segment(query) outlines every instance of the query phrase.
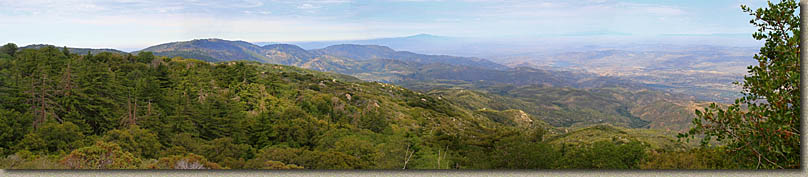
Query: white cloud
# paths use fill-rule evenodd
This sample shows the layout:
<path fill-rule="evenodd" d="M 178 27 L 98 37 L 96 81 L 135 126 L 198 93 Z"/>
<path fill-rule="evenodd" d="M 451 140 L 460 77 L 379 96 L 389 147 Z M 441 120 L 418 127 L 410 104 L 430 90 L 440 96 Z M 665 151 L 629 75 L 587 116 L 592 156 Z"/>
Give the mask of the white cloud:
<path fill-rule="evenodd" d="M 305 3 L 300 5 L 296 8 L 301 9 L 315 9 L 320 8 L 320 6 L 316 6 L 308 3 Z"/>

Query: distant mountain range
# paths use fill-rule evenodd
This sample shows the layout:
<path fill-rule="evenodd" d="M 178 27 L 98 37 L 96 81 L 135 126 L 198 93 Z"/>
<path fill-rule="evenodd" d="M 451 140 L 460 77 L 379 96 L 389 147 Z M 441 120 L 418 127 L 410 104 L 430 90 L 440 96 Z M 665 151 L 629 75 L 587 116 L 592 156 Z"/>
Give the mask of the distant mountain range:
<path fill-rule="evenodd" d="M 760 42 L 756 43 L 746 37 L 738 38 L 729 38 L 717 36 L 676 36 L 664 35 L 652 37 L 645 37 L 607 31 L 593 31 L 584 33 L 574 33 L 557 35 L 551 34 L 540 34 L 533 36 L 466 37 L 453 37 L 430 34 L 419 34 L 407 36 L 366 39 L 362 40 L 305 41 L 288 41 L 283 43 L 296 45 L 308 50 L 324 48 L 329 46 L 343 44 L 376 45 L 386 46 L 394 49 L 424 54 L 437 54 L 485 58 L 500 63 L 500 58 L 507 56 L 517 56 L 532 55 L 537 53 L 544 54 L 558 54 L 570 52 L 577 52 L 607 50 L 650 51 L 691 51 L 695 49 L 702 49 L 706 50 L 717 49 L 725 50 L 729 46 L 741 48 L 759 48 Z M 280 42 L 259 42 L 254 43 L 261 46 L 282 43 Z"/>
<path fill-rule="evenodd" d="M 240 60 L 256 61 L 267 63 L 288 65 L 321 71 L 328 71 L 352 75 L 365 80 L 392 82 L 401 79 L 403 75 L 411 74 L 418 69 L 429 65 L 447 67 L 465 66 L 490 70 L 507 70 L 509 67 L 480 58 L 447 56 L 448 55 L 427 55 L 404 51 L 397 51 L 385 46 L 371 45 L 344 44 L 329 46 L 324 48 L 307 50 L 295 45 L 287 44 L 271 44 L 260 46 L 243 41 L 233 41 L 218 39 L 199 39 L 195 40 L 167 43 L 150 47 L 132 53 L 151 51 L 158 56 L 193 58 L 212 62 Z"/>
<path fill-rule="evenodd" d="M 397 49 L 409 50 L 418 49 L 431 49 L 436 46 L 455 43 L 456 40 L 462 40 L 462 38 L 447 37 L 428 34 L 418 34 L 413 36 L 398 37 L 380 38 L 360 40 L 347 40 L 325 41 L 288 42 L 291 44 L 297 45 L 306 49 L 319 49 L 334 45 L 345 44 L 374 45 L 379 45 L 386 46 Z M 257 45 L 278 44 L 275 42 L 256 42 Z"/>
<path fill-rule="evenodd" d="M 218 39 L 196 39 L 198 40 L 167 43 L 146 48 L 137 52 L 145 51 L 154 52 L 155 55 L 172 57 L 177 56 L 189 58 L 195 58 L 208 61 L 219 61 L 244 60 L 291 65 L 300 65 L 313 60 L 322 60 L 347 59 L 358 61 L 380 59 L 392 59 L 404 61 L 410 61 L 428 64 L 434 63 L 451 64 L 459 64 L 484 68 L 497 69 L 506 69 L 508 67 L 483 59 L 467 57 L 457 57 L 442 55 L 426 55 L 403 51 L 396 51 L 388 47 L 376 45 L 367 45 L 345 44 L 329 46 L 321 49 L 306 50 L 295 45 L 285 44 L 271 44 L 260 46 L 243 41 L 233 41 Z"/>

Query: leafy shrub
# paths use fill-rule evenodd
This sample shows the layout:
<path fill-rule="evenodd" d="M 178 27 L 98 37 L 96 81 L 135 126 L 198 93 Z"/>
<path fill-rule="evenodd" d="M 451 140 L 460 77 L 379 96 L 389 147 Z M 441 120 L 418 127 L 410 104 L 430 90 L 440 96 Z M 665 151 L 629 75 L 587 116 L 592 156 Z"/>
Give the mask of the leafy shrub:
<path fill-rule="evenodd" d="M 135 157 L 130 153 L 122 150 L 120 146 L 116 144 L 98 141 L 95 145 L 78 149 L 73 151 L 60 162 L 68 168 L 73 169 L 127 169 L 136 168 L 136 164 L 140 164 L 140 159 Z"/>

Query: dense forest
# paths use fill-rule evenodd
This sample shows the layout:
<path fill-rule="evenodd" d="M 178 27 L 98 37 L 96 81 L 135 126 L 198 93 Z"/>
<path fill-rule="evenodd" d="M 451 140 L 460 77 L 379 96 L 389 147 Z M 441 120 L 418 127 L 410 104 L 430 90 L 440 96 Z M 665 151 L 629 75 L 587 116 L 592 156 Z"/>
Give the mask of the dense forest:
<path fill-rule="evenodd" d="M 520 87 L 505 91 L 501 95 L 534 95 L 523 99 L 485 94 L 479 91 L 447 90 L 418 91 L 387 83 L 363 81 L 352 76 L 252 61 L 206 61 L 189 58 L 156 56 L 152 51 L 133 54 L 114 52 L 73 52 L 65 47 L 42 46 L 20 49 L 12 42 L 0 48 L 0 168 L 5 169 L 593 169 L 687 169 L 798 168 L 800 164 L 799 143 L 799 43 L 798 16 L 794 17 L 795 1 L 784 1 L 756 11 L 744 7 L 745 11 L 756 17 L 752 22 L 760 29 L 753 37 L 767 42 L 755 59 L 762 64 L 749 67 L 750 75 L 744 78 L 744 97 L 729 105 L 713 105 L 695 111 L 692 127 L 678 139 L 645 127 L 649 124 L 618 105 L 603 105 L 623 117 L 612 116 L 622 122 L 623 126 L 583 124 L 579 127 L 558 127 L 553 125 L 574 125 L 566 122 L 545 122 L 531 117 L 530 111 L 519 110 L 532 105 L 553 105 L 552 101 L 563 96 L 587 93 L 579 90 Z M 623 90 L 601 89 L 589 96 L 600 98 Z M 701 146 L 694 146 L 686 141 L 700 140 Z M 480 105 L 497 106 L 502 109 L 489 109 Z M 576 104 L 600 104 L 596 102 L 572 102 Z"/>

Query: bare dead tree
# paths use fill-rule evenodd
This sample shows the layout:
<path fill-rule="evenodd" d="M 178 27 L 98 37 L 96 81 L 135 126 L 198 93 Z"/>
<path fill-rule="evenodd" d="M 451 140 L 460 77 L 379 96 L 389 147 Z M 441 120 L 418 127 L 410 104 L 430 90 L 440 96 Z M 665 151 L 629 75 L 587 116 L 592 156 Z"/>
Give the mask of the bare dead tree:
<path fill-rule="evenodd" d="M 132 120 L 130 122 L 131 125 L 136 125 L 137 123 L 137 110 L 138 106 L 137 104 L 138 100 L 137 102 L 137 97 L 135 97 L 134 102 L 134 104 L 132 114 Z"/>
<path fill-rule="evenodd" d="M 147 109 L 147 115 L 152 115 L 152 108 L 151 99 L 148 100 Z"/>
<path fill-rule="evenodd" d="M 57 114 L 53 114 L 53 108 L 58 106 L 51 98 L 54 96 L 50 94 L 52 90 L 47 83 L 47 74 L 42 73 L 40 79 L 36 80 L 32 80 L 30 89 L 27 93 L 31 94 L 31 98 L 28 102 L 32 105 L 31 110 L 35 117 L 33 124 L 34 129 L 38 128 L 38 126 L 46 121 L 49 114 L 53 116 L 60 123 L 64 122 Z"/>
<path fill-rule="evenodd" d="M 441 164 L 441 160 L 445 160 L 446 156 L 446 155 L 448 152 L 448 145 L 446 145 L 445 151 L 444 149 L 442 154 L 441 152 L 441 148 L 439 148 L 437 162 L 437 169 L 441 169 L 442 168 Z M 448 162 L 447 164 L 447 169 L 448 167 Z"/>
<path fill-rule="evenodd" d="M 38 116 L 38 118 L 37 122 L 40 123 L 44 122 L 45 121 L 47 117 L 46 118 L 47 115 L 45 111 L 47 107 L 45 100 L 45 80 L 47 79 L 47 75 L 43 74 L 43 78 L 41 82 L 40 83 L 40 90 L 41 92 L 39 96 L 40 96 L 39 103 L 41 104 L 40 109 L 40 116 Z"/>
<path fill-rule="evenodd" d="M 439 147 L 438 152 L 437 164 L 436 169 L 440 169 L 441 165 L 440 166 L 441 156 L 441 150 Z"/>
<path fill-rule="evenodd" d="M 445 161 L 446 157 L 447 153 L 448 155 L 448 145 L 446 145 L 446 149 L 444 151 L 442 159 L 444 159 Z M 447 164 L 447 168 L 449 168 L 448 164 L 449 165 L 447 161 L 446 165 Z"/>
<path fill-rule="evenodd" d="M 133 100 L 131 94 L 131 90 L 127 98 L 127 114 L 123 117 L 121 117 L 121 122 L 120 122 L 122 126 L 127 127 L 134 125 L 136 125 L 137 117 L 137 99 L 135 98 L 133 104 Z"/>
<path fill-rule="evenodd" d="M 410 150 L 411 144 L 408 144 L 407 150 L 405 152 L 405 158 L 403 170 L 404 168 L 405 170 L 408 163 L 413 155 L 415 151 L 414 148 L 411 152 Z"/>
<path fill-rule="evenodd" d="M 60 91 L 64 96 L 68 96 L 73 88 L 72 79 L 72 73 L 70 63 L 68 62 L 62 78 L 61 82 L 63 86 L 61 90 Z"/>
<path fill-rule="evenodd" d="M 173 169 L 209 169 L 197 161 L 190 162 L 184 159 L 182 160 L 177 161 L 173 167 Z"/>

